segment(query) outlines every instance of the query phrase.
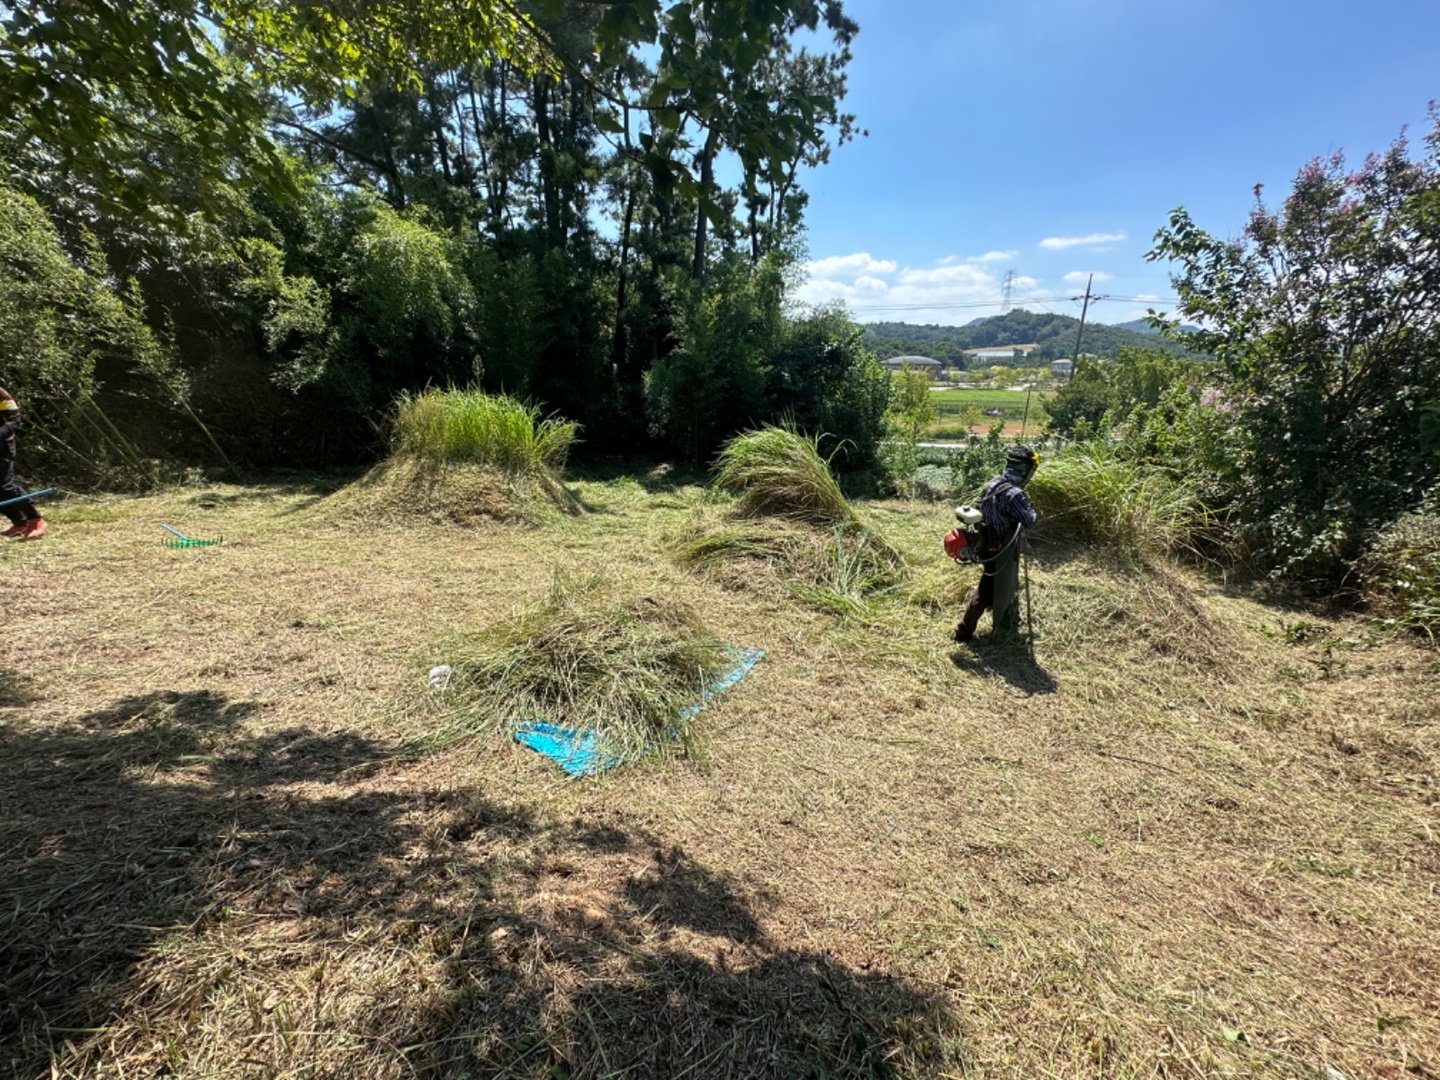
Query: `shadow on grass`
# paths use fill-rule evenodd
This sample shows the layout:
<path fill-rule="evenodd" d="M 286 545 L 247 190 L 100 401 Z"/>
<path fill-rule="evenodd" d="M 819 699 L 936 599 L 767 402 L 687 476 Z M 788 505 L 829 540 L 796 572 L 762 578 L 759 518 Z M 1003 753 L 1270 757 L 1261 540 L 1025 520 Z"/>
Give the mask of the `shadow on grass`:
<path fill-rule="evenodd" d="M 252 706 L 201 689 L 124 698 L 62 727 L 0 723 L 0 755 L 8 773 L 0 798 L 0 1076 L 162 1074 L 465 1077 L 733 1076 L 876 1077 L 952 1060 L 953 1022 L 939 998 L 888 975 L 850 970 L 817 953 L 770 942 L 755 908 L 769 901 L 754 885 L 703 864 L 622 815 L 568 821 L 380 766 L 381 749 L 358 735 L 292 729 L 255 737 L 242 728 Z"/>
<path fill-rule="evenodd" d="M 705 467 L 690 464 L 626 459 L 587 458 L 583 460 L 573 461 L 566 467 L 567 480 L 608 483 L 627 478 L 634 481 L 650 495 L 675 495 L 688 487 L 709 485 L 711 478 Z"/>
<path fill-rule="evenodd" d="M 35 692 L 31 680 L 22 673 L 8 668 L 0 668 L 0 708 L 20 708 L 35 703 L 39 698 Z"/>
<path fill-rule="evenodd" d="M 990 636 L 979 637 L 951 652 L 951 660 L 957 668 L 982 678 L 997 677 L 1014 687 L 1033 695 L 1043 695 L 1057 692 L 1058 684 L 1052 675 L 1034 657 L 1028 639 L 1019 633 L 1013 633 L 1001 639 Z"/>
<path fill-rule="evenodd" d="M 282 471 L 249 477 L 235 490 L 225 490 L 209 487 L 188 496 L 187 502 L 202 510 L 211 510 L 291 500 L 298 500 L 278 512 L 283 516 L 299 513 L 316 505 L 362 475 L 363 469 L 349 468 L 323 472 L 301 471 Z"/>

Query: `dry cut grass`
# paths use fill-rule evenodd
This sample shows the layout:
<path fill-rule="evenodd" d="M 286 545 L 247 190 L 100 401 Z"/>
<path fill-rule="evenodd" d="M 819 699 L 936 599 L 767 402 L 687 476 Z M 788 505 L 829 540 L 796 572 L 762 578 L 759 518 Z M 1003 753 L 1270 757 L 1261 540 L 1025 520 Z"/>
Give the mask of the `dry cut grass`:
<path fill-rule="evenodd" d="M 863 508 L 916 571 L 901 603 L 875 602 L 865 618 L 836 620 L 785 590 L 738 590 L 676 566 L 665 543 L 709 503 L 701 491 L 652 475 L 575 485 L 590 514 L 524 529 L 455 529 L 418 520 L 404 538 L 329 514 L 322 488 L 223 488 L 53 506 L 47 541 L 0 550 L 12 624 L 0 675 L 0 1077 L 46 1077 L 689 1077 L 1257 1077 L 1406 1080 L 1440 1074 L 1440 932 L 1433 887 L 1440 878 L 1440 669 L 1433 651 L 1402 640 L 1374 643 L 1357 622 L 1271 607 L 1187 570 L 1100 555 L 1081 544 L 1036 544 L 1032 562 L 1036 652 L 986 639 L 955 649 L 948 592 L 973 580 L 938 554 L 945 513 L 898 501 Z M 425 732 L 426 715 L 402 709 L 457 635 L 500 626 L 547 598 L 557 569 L 603 566 L 616 598 L 650 597 L 697 613 L 715 640 L 766 648 L 767 661 L 700 715 L 710 767 L 660 760 L 584 782 L 563 781 L 547 761 L 497 736 L 409 761 L 395 751 Z M 156 519 L 226 543 L 189 552 L 165 549 Z"/>
<path fill-rule="evenodd" d="M 771 426 L 739 435 L 728 442 L 717 458 L 714 471 L 716 484 L 739 494 L 737 513 L 749 516 L 778 516 L 820 526 L 860 526 L 859 517 L 840 489 L 826 459 L 819 452 L 816 440 L 791 429 Z"/>
<path fill-rule="evenodd" d="M 907 567 L 898 550 L 846 500 L 815 440 L 787 428 L 768 427 L 732 438 L 718 457 L 714 471 L 717 487 L 737 493 L 739 499 L 722 514 L 698 511 L 673 543 L 680 562 L 732 587 L 769 592 L 777 583 L 786 593 L 816 607 L 844 616 L 867 614 L 874 599 L 893 593 L 906 577 Z"/>
<path fill-rule="evenodd" d="M 412 749 L 430 751 L 536 719 L 596 732 L 601 753 L 626 761 L 683 750 L 698 757 L 699 745 L 691 708 L 702 700 L 708 685 L 735 663 L 730 649 L 710 635 L 696 612 L 685 604 L 657 596 L 617 596 L 600 576 L 579 577 L 557 570 L 548 594 L 497 626 L 453 640 L 444 650 L 452 668 L 443 697 L 445 718 L 438 728 L 413 744 Z"/>

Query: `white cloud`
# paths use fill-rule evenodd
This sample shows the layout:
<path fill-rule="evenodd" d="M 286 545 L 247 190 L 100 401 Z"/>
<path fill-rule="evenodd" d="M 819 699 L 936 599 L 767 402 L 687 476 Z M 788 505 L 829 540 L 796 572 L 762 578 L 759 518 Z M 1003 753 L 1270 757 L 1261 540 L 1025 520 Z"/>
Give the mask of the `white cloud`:
<path fill-rule="evenodd" d="M 1048 237 L 1039 242 L 1039 247 L 1050 250 L 1062 250 L 1080 246 L 1093 246 L 1123 241 L 1128 238 L 1124 232 L 1118 233 L 1095 233 L 1080 237 Z"/>
<path fill-rule="evenodd" d="M 1001 306 L 1002 283 L 992 270 L 971 260 L 961 262 L 950 256 L 927 267 L 901 267 L 895 262 L 865 253 L 825 258 L 808 263 L 809 279 L 796 291 L 795 300 L 816 306 L 843 301 L 857 319 L 960 324 L 985 315 L 999 314 Z M 1042 295 L 1038 279 L 1019 275 L 1012 280 L 1012 304 L 1021 305 Z"/>
<path fill-rule="evenodd" d="M 1091 277 L 1092 273 L 1094 281 L 1098 283 L 1113 279 L 1113 275 L 1102 271 L 1077 271 L 1066 272 L 1062 279 L 1067 283 L 1077 285 L 1085 284 Z"/>
<path fill-rule="evenodd" d="M 854 280 L 853 287 L 860 292 L 883 294 L 890 288 L 886 282 L 876 277 L 868 275 L 861 275 Z"/>
<path fill-rule="evenodd" d="M 812 278 L 837 278 L 841 279 L 862 274 L 892 274 L 897 268 L 897 263 L 889 260 L 876 260 L 868 253 L 856 253 L 850 255 L 834 256 L 812 261 L 805 264 L 805 269 Z"/>
<path fill-rule="evenodd" d="M 992 250 L 978 256 L 972 256 L 965 260 L 970 263 L 981 264 L 990 262 L 1005 261 L 1013 258 L 1019 253 L 1013 250 L 1007 251 Z"/>
<path fill-rule="evenodd" d="M 1156 302 L 1161 298 L 1156 294 L 1143 293 L 1135 295 L 1132 299 L 1138 302 Z"/>

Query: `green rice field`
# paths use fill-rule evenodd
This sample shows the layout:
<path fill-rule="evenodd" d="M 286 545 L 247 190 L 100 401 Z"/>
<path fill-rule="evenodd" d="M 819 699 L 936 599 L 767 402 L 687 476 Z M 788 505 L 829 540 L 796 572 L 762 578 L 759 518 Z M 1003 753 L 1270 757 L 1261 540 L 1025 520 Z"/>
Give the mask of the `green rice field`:
<path fill-rule="evenodd" d="M 1021 391 L 962 387 L 958 388 L 932 391 L 932 397 L 939 416 L 929 433 L 938 437 L 958 437 L 966 433 L 960 419 L 968 404 L 973 404 L 981 412 L 982 420 L 975 430 L 984 431 L 997 417 L 985 414 L 986 409 L 1000 409 L 1008 432 L 1013 426 L 1017 432 L 1022 422 L 1032 431 L 1042 429 L 1049 420 L 1044 404 L 1049 391 L 1030 393 L 1028 423 L 1026 416 L 1026 392 Z"/>

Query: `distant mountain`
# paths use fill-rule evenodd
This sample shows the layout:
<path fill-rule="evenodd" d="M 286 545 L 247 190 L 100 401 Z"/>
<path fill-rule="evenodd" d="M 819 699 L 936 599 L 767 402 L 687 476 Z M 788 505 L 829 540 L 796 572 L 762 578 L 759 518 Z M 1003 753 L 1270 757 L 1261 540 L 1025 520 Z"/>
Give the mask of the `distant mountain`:
<path fill-rule="evenodd" d="M 871 323 L 865 328 L 864 341 L 881 359 L 900 355 L 921 354 L 951 365 L 963 363 L 964 354 L 970 350 L 1034 343 L 1036 347 L 1024 363 L 1035 364 L 1073 355 L 1079 321 L 1072 316 L 1016 310 L 1003 315 L 985 317 L 961 326 L 922 325 L 894 322 Z M 1085 353 L 1110 356 L 1121 346 L 1135 346 L 1183 355 L 1186 351 L 1149 330 L 1138 330 L 1133 323 L 1121 326 L 1086 322 L 1081 349 Z"/>
<path fill-rule="evenodd" d="M 1158 332 L 1143 318 L 1113 325 L 1120 329 L 1132 330 L 1137 333 L 1154 336 L 1158 336 Z M 1184 331 L 1191 332 L 1198 330 L 1198 327 L 1187 324 L 1181 324 L 1180 329 Z"/>

